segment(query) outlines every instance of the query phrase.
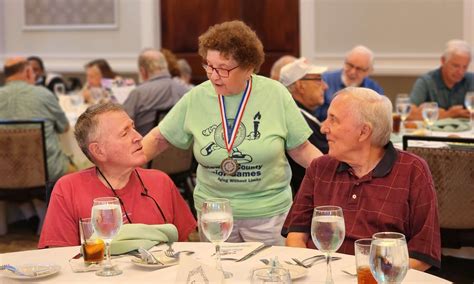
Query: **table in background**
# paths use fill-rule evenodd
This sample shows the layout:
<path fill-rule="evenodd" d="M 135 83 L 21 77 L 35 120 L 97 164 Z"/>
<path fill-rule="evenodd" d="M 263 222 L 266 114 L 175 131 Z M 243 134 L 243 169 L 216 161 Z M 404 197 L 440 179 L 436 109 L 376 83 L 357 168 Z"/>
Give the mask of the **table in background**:
<path fill-rule="evenodd" d="M 78 169 L 84 169 L 93 165 L 89 160 L 84 154 L 80 148 L 75 138 L 74 133 L 74 128 L 77 120 L 80 115 L 85 111 L 88 106 L 84 104 L 77 106 L 72 106 L 70 96 L 59 96 L 59 102 L 61 107 L 65 112 L 70 124 L 70 129 L 66 132 L 59 135 L 61 147 L 63 151 L 66 155 L 71 156 Z"/>
<path fill-rule="evenodd" d="M 72 272 L 68 262 L 70 258 L 78 253 L 80 247 L 66 247 L 64 248 L 57 248 L 0 254 L 1 263 L 16 265 L 31 263 L 50 263 L 60 265 L 63 269 L 57 274 L 40 280 L 50 283 L 125 283 L 175 283 L 178 266 L 153 270 L 136 266 L 131 261 L 132 256 L 123 256 L 112 261 L 124 271 L 122 275 L 111 277 L 97 277 L 94 272 L 78 273 Z M 273 258 L 277 256 L 280 261 L 289 260 L 293 257 L 301 259 L 320 253 L 319 251 L 310 249 L 282 247 L 276 246 L 265 250 L 245 261 L 240 262 L 230 261 L 222 261 L 224 270 L 232 272 L 234 276 L 224 283 L 250 283 L 250 274 L 252 269 L 263 265 L 258 259 L 265 258 Z M 212 266 L 216 264 L 212 256 L 215 247 L 210 243 L 203 243 L 173 243 L 175 251 L 186 250 L 191 250 L 196 252 L 192 257 L 201 262 Z M 354 255 L 334 254 L 343 258 L 332 263 L 333 278 L 335 283 L 357 283 L 357 278 L 341 272 L 341 269 L 355 266 Z M 307 276 L 293 281 L 297 283 L 324 283 L 326 272 L 326 266 L 324 262 L 309 268 Z M 448 281 L 426 273 L 414 270 L 409 270 L 403 283 L 451 283 Z M 19 283 L 3 276 L 2 283 Z M 166 249 L 166 244 L 154 248 L 151 250 Z"/>

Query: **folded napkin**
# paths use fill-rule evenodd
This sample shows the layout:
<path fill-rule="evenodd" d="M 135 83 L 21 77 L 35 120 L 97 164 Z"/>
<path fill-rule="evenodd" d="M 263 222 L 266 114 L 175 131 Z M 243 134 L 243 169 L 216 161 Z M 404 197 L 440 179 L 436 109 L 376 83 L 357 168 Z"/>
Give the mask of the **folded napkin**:
<path fill-rule="evenodd" d="M 137 249 L 141 247 L 147 250 L 161 242 L 174 242 L 178 240 L 178 232 L 176 228 L 173 224 L 152 225 L 138 224 L 124 224 L 117 236 L 112 240 L 111 247 L 111 254 L 116 255 L 126 253 Z"/>
<path fill-rule="evenodd" d="M 433 126 L 431 128 L 432 131 L 449 132 L 459 132 L 466 131 L 470 129 L 470 126 L 469 121 L 465 120 L 449 118 L 445 118 L 447 119 L 442 119 L 435 122 Z"/>

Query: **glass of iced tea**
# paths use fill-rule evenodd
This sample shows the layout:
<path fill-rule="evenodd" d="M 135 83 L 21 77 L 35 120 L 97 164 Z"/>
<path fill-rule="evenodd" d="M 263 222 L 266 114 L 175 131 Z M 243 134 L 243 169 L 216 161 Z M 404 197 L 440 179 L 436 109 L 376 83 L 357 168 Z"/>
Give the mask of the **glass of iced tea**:
<path fill-rule="evenodd" d="M 372 239 L 368 238 L 366 239 L 362 239 L 356 240 L 354 245 L 355 247 L 355 256 L 356 262 L 357 276 L 358 284 L 377 284 L 377 283 L 372 274 L 370 268 L 369 262 L 370 250 Z"/>
<path fill-rule="evenodd" d="M 83 256 L 85 264 L 99 263 L 103 260 L 105 247 L 104 241 L 99 238 L 94 234 L 94 230 L 91 222 L 91 218 L 83 218 L 79 220 L 79 226 L 81 242 L 81 252 Z"/>

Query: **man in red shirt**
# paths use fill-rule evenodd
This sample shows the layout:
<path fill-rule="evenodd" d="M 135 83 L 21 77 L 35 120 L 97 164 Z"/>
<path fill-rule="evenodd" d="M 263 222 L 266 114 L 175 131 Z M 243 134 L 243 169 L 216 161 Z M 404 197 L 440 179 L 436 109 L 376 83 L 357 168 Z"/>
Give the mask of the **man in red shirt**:
<path fill-rule="evenodd" d="M 410 257 L 410 268 L 425 270 L 432 266 L 440 266 L 441 253 L 437 205 L 437 201 L 431 174 L 425 161 L 415 155 L 395 149 L 389 140 L 392 127 L 392 106 L 390 100 L 370 89 L 350 87 L 339 91 L 330 106 L 327 120 L 322 123 L 321 131 L 326 135 L 329 146 L 328 154 L 313 161 L 307 171 L 295 200 L 282 229 L 282 235 L 287 236 L 286 245 L 298 247 L 314 247 L 310 237 L 311 220 L 314 207 L 324 205 L 336 205 L 343 209 L 346 231 L 345 239 L 338 252 L 354 254 L 354 243 L 357 239 L 371 237 L 374 233 L 384 231 L 396 231 L 404 234 L 406 238 Z"/>
<path fill-rule="evenodd" d="M 55 246 L 71 246 L 80 244 L 78 229 L 79 219 L 90 217 L 93 200 L 98 197 L 116 197 L 120 199 L 125 223 L 158 224 L 168 223 L 173 224 L 177 227 L 179 241 L 186 241 L 190 233 L 196 229 L 196 222 L 183 198 L 170 178 L 165 174 L 159 171 L 140 168 L 147 160 L 141 145 L 142 136 L 135 130 L 133 122 L 121 106 L 113 103 L 106 103 L 89 107 L 79 118 L 75 126 L 75 135 L 79 145 L 84 153 L 96 166 L 79 172 L 67 175 L 58 180 L 52 193 L 38 247 L 41 248 Z"/>

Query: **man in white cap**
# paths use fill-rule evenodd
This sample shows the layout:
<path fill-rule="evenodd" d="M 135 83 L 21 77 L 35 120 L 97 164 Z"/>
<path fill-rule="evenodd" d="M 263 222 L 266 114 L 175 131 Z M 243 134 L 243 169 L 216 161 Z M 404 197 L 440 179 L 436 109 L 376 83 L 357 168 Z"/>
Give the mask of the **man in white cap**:
<path fill-rule="evenodd" d="M 314 133 L 307 139 L 320 150 L 325 155 L 328 151 L 328 144 L 325 135 L 320 132 L 320 126 L 321 122 L 315 117 L 312 114 L 317 107 L 321 106 L 324 102 L 324 92 L 328 87 L 320 75 L 327 70 L 327 67 L 322 67 L 309 64 L 303 57 L 282 67 L 280 75 L 280 82 L 287 87 L 308 124 Z M 291 183 L 294 194 L 297 191 L 303 179 L 306 170 L 290 158 L 289 159 L 290 165 L 293 173 Z"/>

